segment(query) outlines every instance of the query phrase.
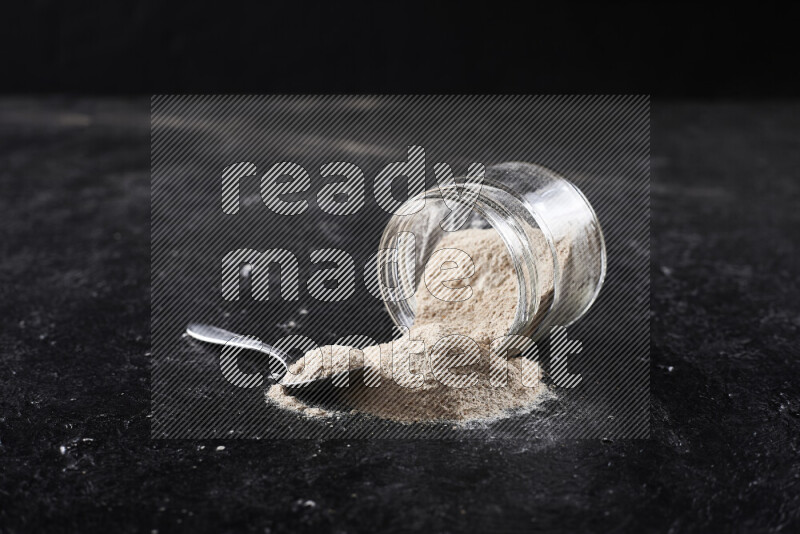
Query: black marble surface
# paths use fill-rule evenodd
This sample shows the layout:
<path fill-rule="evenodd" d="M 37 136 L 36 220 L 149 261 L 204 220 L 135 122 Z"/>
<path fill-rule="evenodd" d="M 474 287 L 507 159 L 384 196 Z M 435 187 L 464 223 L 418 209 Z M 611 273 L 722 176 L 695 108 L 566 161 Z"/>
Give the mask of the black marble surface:
<path fill-rule="evenodd" d="M 148 100 L 40 99 L 0 100 L 0 311 L 0 532 L 335 531 L 620 531 L 788 532 L 800 529 L 800 386 L 796 342 L 800 321 L 797 232 L 800 221 L 800 103 L 652 103 L 652 230 L 651 439 L 610 441 L 221 441 L 217 442 L 153 441 L 149 440 L 149 131 Z"/>

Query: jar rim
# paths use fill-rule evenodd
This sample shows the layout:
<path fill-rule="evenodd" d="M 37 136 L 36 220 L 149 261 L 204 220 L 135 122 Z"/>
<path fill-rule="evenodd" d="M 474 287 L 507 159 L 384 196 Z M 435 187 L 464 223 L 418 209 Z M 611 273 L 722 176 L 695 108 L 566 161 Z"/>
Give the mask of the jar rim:
<path fill-rule="evenodd" d="M 495 199 L 491 193 L 492 188 L 512 195 L 516 202 L 526 204 L 524 199 L 499 183 L 487 178 L 483 182 L 472 208 L 502 239 L 514 267 L 517 278 L 518 296 L 514 319 L 509 327 L 507 334 L 532 335 L 537 332 L 538 324 L 533 321 L 538 317 L 542 317 L 553 308 L 558 298 L 557 274 L 558 270 L 554 240 L 548 228 L 535 218 L 536 225 L 546 241 L 550 252 L 548 259 L 552 262 L 553 276 L 552 297 L 547 305 L 547 309 L 543 309 L 543 295 L 538 294 L 539 266 L 529 251 L 529 241 L 524 231 L 518 224 L 512 211 Z M 392 241 L 399 232 L 405 231 L 414 215 L 425 208 L 416 208 L 417 203 L 425 204 L 429 199 L 444 200 L 444 194 L 441 187 L 434 187 L 407 200 L 387 223 L 380 241 L 379 249 L 387 249 L 392 247 Z M 408 301 L 413 300 L 414 296 L 401 301 L 395 301 L 384 299 L 384 303 L 394 323 L 400 326 L 410 327 L 414 323 L 415 313 Z M 436 229 L 443 234 L 449 233 L 442 229 L 438 220 Z M 451 185 L 443 187 L 446 191 L 457 186 Z M 402 213 L 403 209 L 415 211 L 406 214 Z M 427 259 L 421 263 L 424 270 Z M 463 225 L 456 232 L 465 229 Z"/>

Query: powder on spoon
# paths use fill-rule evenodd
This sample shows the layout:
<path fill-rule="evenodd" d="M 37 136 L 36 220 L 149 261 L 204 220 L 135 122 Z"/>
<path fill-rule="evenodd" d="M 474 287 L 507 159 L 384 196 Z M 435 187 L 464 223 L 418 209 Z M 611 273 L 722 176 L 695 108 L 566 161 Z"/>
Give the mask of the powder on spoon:
<path fill-rule="evenodd" d="M 435 263 L 431 262 L 416 292 L 415 324 L 399 339 L 359 350 L 344 346 L 326 346 L 308 353 L 289 368 L 288 380 L 323 378 L 347 369 L 355 369 L 367 366 L 373 371 L 369 379 L 356 381 L 339 390 L 345 403 L 351 410 L 401 422 L 444 421 L 464 422 L 497 418 L 513 412 L 533 408 L 544 398 L 548 388 L 540 381 L 540 368 L 536 362 L 520 356 L 508 358 L 506 387 L 495 387 L 490 380 L 490 352 L 492 340 L 507 335 L 516 313 L 518 298 L 517 274 L 505 244 L 493 229 L 470 229 L 446 234 L 438 244 Z M 338 412 L 307 403 L 292 394 L 290 390 L 276 383 L 267 390 L 267 399 L 283 408 L 295 410 L 312 417 L 326 417 Z M 470 287 L 473 293 L 466 300 L 454 302 L 438 298 L 427 288 L 432 287 L 440 297 L 441 284 L 450 289 Z M 474 265 L 474 274 L 465 279 L 446 281 L 456 276 L 447 267 L 463 267 L 462 251 L 469 255 Z M 475 342 L 459 344 L 460 351 L 436 342 L 451 335 L 467 336 Z M 552 286 L 552 272 L 539 272 L 539 287 Z M 453 366 L 452 355 L 464 351 L 469 357 L 462 359 L 463 365 Z M 444 374 L 431 367 L 449 359 L 449 373 Z M 468 381 L 466 387 L 452 387 L 460 381 Z"/>

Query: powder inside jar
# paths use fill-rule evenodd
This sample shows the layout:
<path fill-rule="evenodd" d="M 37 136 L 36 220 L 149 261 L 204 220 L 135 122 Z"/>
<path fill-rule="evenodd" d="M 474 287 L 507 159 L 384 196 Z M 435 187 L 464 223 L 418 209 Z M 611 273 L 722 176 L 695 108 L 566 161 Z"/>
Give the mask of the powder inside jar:
<path fill-rule="evenodd" d="M 520 356 L 503 358 L 502 374 L 498 375 L 490 357 L 492 341 L 507 335 L 515 317 L 518 301 L 517 274 L 505 244 L 494 229 L 470 229 L 446 234 L 439 243 L 417 288 L 415 324 L 403 335 L 394 341 L 360 349 L 336 345 L 323 347 L 318 351 L 312 351 L 290 366 L 287 380 L 316 379 L 349 369 L 368 368 L 368 378 L 352 382 L 339 390 L 343 402 L 350 410 L 400 422 L 445 421 L 460 422 L 491 419 L 533 408 L 546 396 L 547 388 L 541 381 L 540 366 L 534 361 Z M 338 411 L 316 406 L 292 395 L 291 390 L 276 383 L 267 390 L 267 400 L 283 408 L 295 410 L 312 417 L 330 416 Z M 538 287 L 552 286 L 552 273 L 545 270 L 539 276 Z M 472 260 L 474 273 L 465 260 L 465 252 Z"/>

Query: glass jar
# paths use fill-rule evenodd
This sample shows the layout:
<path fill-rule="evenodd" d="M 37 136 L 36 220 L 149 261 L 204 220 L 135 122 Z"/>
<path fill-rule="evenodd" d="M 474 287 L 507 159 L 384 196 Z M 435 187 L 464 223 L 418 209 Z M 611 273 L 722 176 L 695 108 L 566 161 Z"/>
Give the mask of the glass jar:
<path fill-rule="evenodd" d="M 487 168 L 482 185 L 465 183 L 462 187 L 477 189 L 478 194 L 468 219 L 459 229 L 492 227 L 504 241 L 516 270 L 518 293 L 518 306 L 508 333 L 527 336 L 535 340 L 541 338 L 555 326 L 568 326 L 585 314 L 596 298 L 603 284 L 606 268 L 606 250 L 602 231 L 595 212 L 582 192 L 573 184 L 549 169 L 529 163 L 509 162 Z M 397 237 L 400 232 L 414 233 L 415 254 L 397 254 L 394 261 L 379 262 L 379 276 L 382 287 L 395 288 L 396 294 L 411 295 L 407 298 L 383 300 L 396 325 L 410 327 L 414 323 L 416 304 L 414 294 L 428 260 L 445 233 L 441 223 L 451 211 L 445 202 L 461 202 L 461 209 L 470 209 L 466 204 L 446 188 L 437 187 L 406 201 L 388 222 L 381 239 L 380 249 L 392 249 L 397 246 Z"/>

